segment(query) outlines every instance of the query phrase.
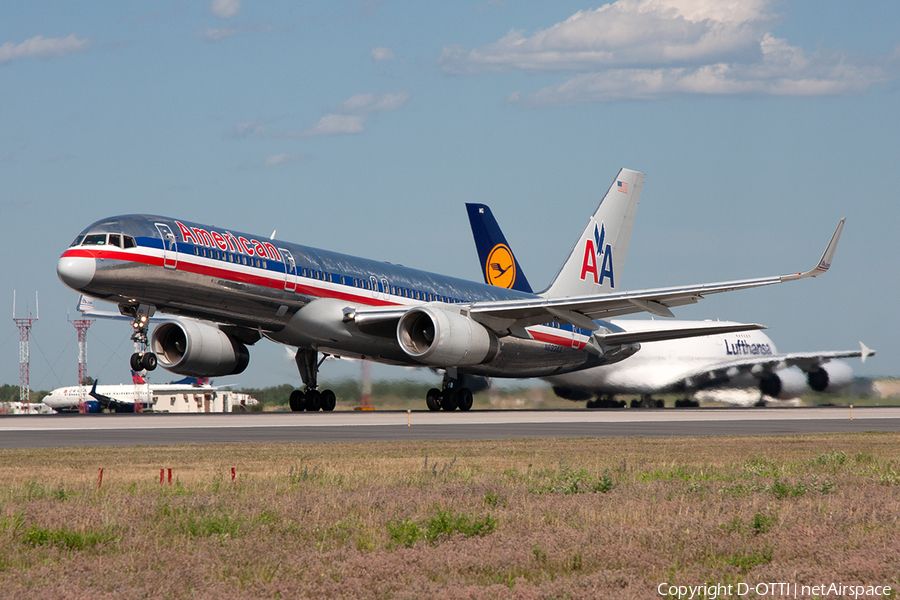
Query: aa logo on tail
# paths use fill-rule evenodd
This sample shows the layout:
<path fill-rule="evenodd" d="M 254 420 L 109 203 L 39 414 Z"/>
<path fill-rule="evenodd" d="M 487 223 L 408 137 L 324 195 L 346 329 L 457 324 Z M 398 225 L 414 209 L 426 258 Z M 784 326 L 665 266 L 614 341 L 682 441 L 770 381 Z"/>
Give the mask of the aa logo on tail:
<path fill-rule="evenodd" d="M 516 277 L 515 261 L 509 248 L 504 244 L 500 243 L 493 247 L 488 256 L 485 266 L 486 279 L 490 285 L 511 289 L 515 283 Z"/>
<path fill-rule="evenodd" d="M 588 238 L 585 242 L 583 263 L 580 278 L 585 281 L 589 275 L 595 284 L 602 285 L 608 277 L 610 287 L 615 288 L 613 265 L 612 249 L 610 244 L 605 244 L 605 226 L 601 223 L 598 227 L 595 223 L 594 239 Z"/>

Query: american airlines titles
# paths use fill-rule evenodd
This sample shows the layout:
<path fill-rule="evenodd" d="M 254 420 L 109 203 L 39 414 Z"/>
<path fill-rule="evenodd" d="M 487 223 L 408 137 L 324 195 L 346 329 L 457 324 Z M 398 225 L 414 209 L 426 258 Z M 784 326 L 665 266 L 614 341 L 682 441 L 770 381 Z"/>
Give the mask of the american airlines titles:
<path fill-rule="evenodd" d="M 767 343 L 754 344 L 748 343 L 742 340 L 738 340 L 734 342 L 729 342 L 726 338 L 725 343 L 726 354 L 730 356 L 749 355 L 772 355 L 772 350 L 771 345 Z"/>
<path fill-rule="evenodd" d="M 202 246 L 264 258 L 278 261 L 282 260 L 280 254 L 272 244 L 254 239 L 249 240 L 243 237 L 237 237 L 229 232 L 208 231 L 197 227 L 188 227 L 176 219 L 175 223 L 179 227 L 183 242 L 189 242 L 198 246 Z"/>
<path fill-rule="evenodd" d="M 608 276 L 611 289 L 615 287 L 613 267 L 612 249 L 610 244 L 605 244 L 605 228 L 601 222 L 599 228 L 595 223 L 594 239 L 588 238 L 585 242 L 584 256 L 580 278 L 584 281 L 590 273 L 595 284 L 602 285 Z"/>

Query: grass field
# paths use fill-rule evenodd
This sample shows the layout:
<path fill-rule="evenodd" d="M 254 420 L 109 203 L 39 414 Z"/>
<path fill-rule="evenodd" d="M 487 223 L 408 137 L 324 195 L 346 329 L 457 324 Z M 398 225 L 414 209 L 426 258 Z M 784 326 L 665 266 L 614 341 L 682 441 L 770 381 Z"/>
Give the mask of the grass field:
<path fill-rule="evenodd" d="M 333 444 L 249 444 L 90 449 L 0 450 L 0 598 L 287 598 L 555 598 L 655 598 L 659 584 L 681 585 L 785 582 L 793 584 L 900 585 L 900 433 L 871 433 L 787 437 L 531 440 Z M 172 485 L 158 483 L 161 468 L 173 469 Z"/>

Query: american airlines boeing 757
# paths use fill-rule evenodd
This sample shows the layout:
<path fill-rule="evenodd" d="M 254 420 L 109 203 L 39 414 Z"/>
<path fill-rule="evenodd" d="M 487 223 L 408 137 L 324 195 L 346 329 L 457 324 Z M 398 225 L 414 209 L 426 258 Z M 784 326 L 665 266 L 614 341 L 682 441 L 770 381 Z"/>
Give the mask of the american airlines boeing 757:
<path fill-rule="evenodd" d="M 544 377 L 617 362 L 637 352 L 641 342 L 759 329 L 760 325 L 730 323 L 630 332 L 601 319 L 642 311 L 670 315 L 672 307 L 693 303 L 707 295 L 813 277 L 829 269 L 843 225 L 842 219 L 819 263 L 809 271 L 788 275 L 627 292 L 617 290 L 622 266 L 615 249 L 628 242 L 644 178 L 640 172 L 621 169 L 549 288 L 540 294 L 517 291 L 168 217 L 145 215 L 115 216 L 86 227 L 59 259 L 56 271 L 64 284 L 87 296 L 117 304 L 121 313 L 130 317 L 139 351 L 132 356 L 132 367 L 151 370 L 158 364 L 175 373 L 203 378 L 241 373 L 250 361 L 248 347 L 263 338 L 297 348 L 295 359 L 305 388 L 291 393 L 291 410 L 332 410 L 336 404 L 334 392 L 318 390 L 318 371 L 325 354 L 398 365 L 431 367 L 445 371 L 443 388 L 430 390 L 425 400 L 430 410 L 470 409 L 472 392 L 458 383 L 462 374 L 496 377 Z M 156 326 L 148 338 L 148 319 L 158 312 L 173 316 Z"/>

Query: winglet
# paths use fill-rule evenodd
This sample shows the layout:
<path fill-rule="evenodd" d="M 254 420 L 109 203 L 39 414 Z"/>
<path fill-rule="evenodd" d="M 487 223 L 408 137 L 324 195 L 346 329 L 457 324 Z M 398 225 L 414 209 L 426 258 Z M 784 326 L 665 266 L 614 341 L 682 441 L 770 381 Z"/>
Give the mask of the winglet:
<path fill-rule="evenodd" d="M 867 357 L 875 355 L 875 351 L 868 348 L 864 343 L 860 341 L 860 349 L 861 355 L 860 353 L 861 363 L 865 363 Z"/>
<path fill-rule="evenodd" d="M 846 218 L 842 218 L 839 223 L 825 251 L 816 267 L 803 273 L 782 276 L 780 281 L 788 281 L 810 277 L 815 277 L 828 271 L 832 263 L 833 259 L 844 225 Z"/>

